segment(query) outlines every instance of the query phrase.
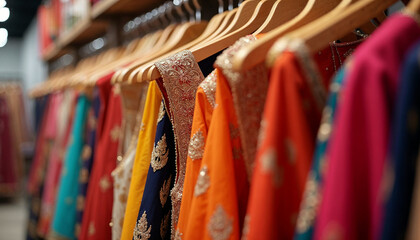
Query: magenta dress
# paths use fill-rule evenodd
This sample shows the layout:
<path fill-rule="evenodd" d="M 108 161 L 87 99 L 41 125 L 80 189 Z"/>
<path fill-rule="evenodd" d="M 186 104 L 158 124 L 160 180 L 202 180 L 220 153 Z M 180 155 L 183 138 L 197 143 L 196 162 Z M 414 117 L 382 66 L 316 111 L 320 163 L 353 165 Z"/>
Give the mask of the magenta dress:
<path fill-rule="evenodd" d="M 379 239 L 382 224 L 384 204 L 386 200 L 386 192 L 389 181 L 386 174 L 386 162 L 389 143 L 390 119 L 393 112 L 398 84 L 398 78 L 401 63 L 411 46 L 420 39 L 420 26 L 415 20 L 407 15 L 396 14 L 385 21 L 355 52 L 346 77 L 346 87 L 343 92 L 336 117 L 334 130 L 331 137 L 331 142 L 327 153 L 325 182 L 321 205 L 315 231 L 315 239 Z"/>

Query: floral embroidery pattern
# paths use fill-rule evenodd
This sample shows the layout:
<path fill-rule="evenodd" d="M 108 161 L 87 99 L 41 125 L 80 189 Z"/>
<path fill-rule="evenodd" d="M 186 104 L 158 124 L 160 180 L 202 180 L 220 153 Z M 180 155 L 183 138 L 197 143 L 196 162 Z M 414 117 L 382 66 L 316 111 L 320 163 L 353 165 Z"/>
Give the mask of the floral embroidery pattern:
<path fill-rule="evenodd" d="M 154 172 L 163 168 L 166 164 L 168 160 L 169 150 L 167 149 L 166 136 L 165 134 L 164 134 L 154 147 L 152 152 L 151 167 L 152 167 Z"/>
<path fill-rule="evenodd" d="M 151 225 L 148 227 L 146 210 L 144 211 L 140 219 L 138 220 L 136 225 L 134 229 L 133 235 L 133 239 L 136 240 L 146 240 L 150 238 L 151 236 L 151 230 L 152 226 Z"/>
<path fill-rule="evenodd" d="M 196 184 L 194 188 L 194 196 L 198 196 L 201 195 L 206 192 L 210 185 L 210 178 L 208 174 L 208 169 L 206 165 L 204 165 L 201 169 L 198 176 Z"/>
<path fill-rule="evenodd" d="M 115 142 L 119 140 L 122 133 L 121 134 L 121 130 L 120 126 L 114 126 L 110 132 L 111 139 L 114 143 Z"/>
<path fill-rule="evenodd" d="M 159 114 L 158 113 L 158 118 L 157 122 L 159 123 L 164 117 L 165 113 L 164 104 L 163 100 L 160 105 Z"/>
<path fill-rule="evenodd" d="M 165 239 L 165 237 L 167 233 L 169 227 L 170 213 L 170 212 L 165 215 L 165 216 L 162 220 L 160 227 L 160 235 L 162 239 Z"/>
<path fill-rule="evenodd" d="M 202 131 L 198 130 L 192 137 L 188 148 L 188 154 L 192 160 L 202 159 L 204 153 L 205 139 L 203 135 Z"/>
<path fill-rule="evenodd" d="M 298 216 L 297 221 L 296 228 L 298 233 L 305 233 L 314 222 L 320 201 L 320 197 L 319 188 L 318 184 L 312 171 L 309 175 L 309 179 L 306 185 L 304 194 L 302 202 L 302 208 Z"/>
<path fill-rule="evenodd" d="M 111 184 L 107 176 L 103 176 L 100 180 L 99 184 L 102 191 L 104 192 L 110 188 L 111 186 Z"/>
<path fill-rule="evenodd" d="M 276 152 L 274 148 L 268 148 L 264 153 L 261 158 L 261 162 L 262 172 L 268 173 L 272 175 L 272 180 L 273 184 L 275 187 L 279 187 L 282 181 L 283 172 L 280 168 L 277 163 L 277 156 Z"/>
<path fill-rule="evenodd" d="M 210 235 L 212 239 L 216 240 L 224 240 L 228 239 L 233 230 L 233 221 L 227 214 L 221 205 L 220 205 L 218 206 L 217 206 L 208 224 L 207 228 Z"/>
<path fill-rule="evenodd" d="M 194 111 L 195 94 L 199 84 L 205 79 L 193 55 L 190 51 L 185 50 L 159 61 L 155 63 L 156 68 L 158 69 L 162 77 L 163 85 L 168 96 L 171 120 L 173 126 L 177 151 L 177 172 L 176 181 L 171 192 L 172 206 L 172 222 L 171 226 L 176 226 L 178 220 L 181 202 L 186 166 L 186 161 L 187 157 Z M 175 231 L 171 228 L 172 237 Z"/>
<path fill-rule="evenodd" d="M 165 204 L 166 204 L 168 196 L 169 196 L 169 192 L 172 175 L 171 177 L 170 175 L 169 179 L 165 180 L 161 189 L 160 190 L 160 201 L 163 208 Z"/>

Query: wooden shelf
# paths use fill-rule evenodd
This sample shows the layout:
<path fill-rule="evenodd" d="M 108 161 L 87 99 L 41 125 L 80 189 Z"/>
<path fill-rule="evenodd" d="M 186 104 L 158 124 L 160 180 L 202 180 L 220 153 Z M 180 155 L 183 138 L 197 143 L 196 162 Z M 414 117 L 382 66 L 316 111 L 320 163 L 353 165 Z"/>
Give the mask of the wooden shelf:
<path fill-rule="evenodd" d="M 109 23 L 102 21 L 93 21 L 89 19 L 81 19 L 70 31 L 66 32 L 61 35 L 58 42 L 60 47 L 64 47 L 72 45 L 81 45 L 89 42 L 97 38 L 106 33 L 107 28 Z"/>
<path fill-rule="evenodd" d="M 150 10 L 159 6 L 165 2 L 165 0 L 102 0 L 94 5 L 91 11 L 91 15 L 92 19 L 97 19 L 103 17 L 111 16 L 116 15 L 135 15 L 145 13 Z"/>
<path fill-rule="evenodd" d="M 61 47 L 57 45 L 59 44 L 52 43 L 48 48 L 44 54 L 42 55 L 42 59 L 45 61 L 51 61 L 55 60 L 69 52 L 67 49 Z"/>

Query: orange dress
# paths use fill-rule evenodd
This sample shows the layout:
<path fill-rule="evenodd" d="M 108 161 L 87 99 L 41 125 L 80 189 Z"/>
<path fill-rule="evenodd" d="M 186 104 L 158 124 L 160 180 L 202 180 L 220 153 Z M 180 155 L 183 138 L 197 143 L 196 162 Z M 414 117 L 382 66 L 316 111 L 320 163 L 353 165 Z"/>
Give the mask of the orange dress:
<path fill-rule="evenodd" d="M 259 147 L 253 176 L 248 209 L 244 231 L 244 236 L 248 239 L 292 239 L 294 232 L 298 213 L 313 154 L 316 135 L 320 119 L 322 108 L 325 102 L 326 92 L 321 78 L 317 71 L 314 63 L 310 61 L 309 57 L 303 45 L 295 41 L 289 48 L 287 42 L 282 42 L 277 46 L 287 47 L 283 53 L 278 57 L 271 73 L 270 83 L 260 133 Z"/>
<path fill-rule="evenodd" d="M 156 82 L 154 81 L 149 83 L 149 86 L 142 119 L 137 145 L 136 153 L 134 161 L 133 168 L 131 175 L 131 180 L 125 212 L 121 237 L 122 240 L 131 240 L 133 236 L 133 231 L 137 221 L 137 217 L 140 207 L 151 159 L 151 154 L 153 149 L 159 110 L 162 98 L 160 91 Z"/>
<path fill-rule="evenodd" d="M 257 141 L 260 118 L 264 104 L 267 82 L 267 73 L 262 66 L 258 66 L 253 70 L 243 74 L 232 71 L 231 59 L 242 47 L 257 39 L 253 36 L 247 36 L 239 40 L 220 55 L 216 62 L 217 69 L 216 74 L 216 102 L 207 136 L 204 153 L 197 179 L 194 184 L 194 190 L 186 226 L 181 225 L 176 234 L 176 239 L 239 239 L 244 222 L 249 192 L 249 179 L 253 160 L 252 155 L 253 149 L 251 145 Z M 245 151 L 243 146 L 251 147 Z M 242 106 L 249 106 L 248 110 Z M 250 130 L 251 126 L 257 128 Z"/>
<path fill-rule="evenodd" d="M 179 219 L 177 227 L 177 232 L 185 232 L 188 222 L 195 185 L 199 174 L 209 127 L 215 104 L 216 78 L 217 70 L 215 70 L 206 77 L 197 90 L 195 101 L 195 105 L 193 121 L 192 125 L 190 142 L 188 148 L 188 154 L 186 164 L 186 169 L 180 211 Z"/>

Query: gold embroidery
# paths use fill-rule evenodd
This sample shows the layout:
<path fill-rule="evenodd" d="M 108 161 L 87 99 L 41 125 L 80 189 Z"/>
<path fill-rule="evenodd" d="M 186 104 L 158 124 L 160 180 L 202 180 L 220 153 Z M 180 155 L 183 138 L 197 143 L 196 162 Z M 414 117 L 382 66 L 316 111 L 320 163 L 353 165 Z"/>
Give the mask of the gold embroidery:
<path fill-rule="evenodd" d="M 167 148 L 166 137 L 165 133 L 157 143 L 156 146 L 155 145 L 152 152 L 151 167 L 152 167 L 154 172 L 163 168 L 166 164 L 168 160 L 169 151 Z"/>
<path fill-rule="evenodd" d="M 319 129 L 318 134 L 318 140 L 322 142 L 324 142 L 328 140 L 330 136 L 332 127 L 331 128 L 331 124 L 328 122 L 324 122 L 326 123 L 322 123 Z"/>
<path fill-rule="evenodd" d="M 82 159 L 85 161 L 89 160 L 90 156 L 91 158 L 92 151 L 91 147 L 89 145 L 85 145 L 82 151 Z"/>
<path fill-rule="evenodd" d="M 111 186 L 111 184 L 107 176 L 103 176 L 100 180 L 99 184 L 102 191 L 104 192 L 110 188 Z"/>
<path fill-rule="evenodd" d="M 296 228 L 298 233 L 304 233 L 313 225 L 317 212 L 320 201 L 319 187 L 314 175 L 313 172 L 310 172 L 308 181 L 306 185 L 302 202 L 302 206 L 298 216 L 297 221 Z"/>
<path fill-rule="evenodd" d="M 144 131 L 145 129 L 145 125 L 142 121 L 140 127 L 140 131 Z"/>
<path fill-rule="evenodd" d="M 165 239 L 165 237 L 167 233 L 169 226 L 170 213 L 171 212 L 167 213 L 165 217 L 162 220 L 160 227 L 160 235 L 162 239 Z"/>
<path fill-rule="evenodd" d="M 90 222 L 88 228 L 88 234 L 89 236 L 93 236 L 95 234 L 96 230 L 93 222 Z"/>
<path fill-rule="evenodd" d="M 199 196 L 206 192 L 210 185 L 210 177 L 208 174 L 208 169 L 206 165 L 203 165 L 203 166 L 200 170 L 195 187 L 194 188 L 194 196 Z"/>
<path fill-rule="evenodd" d="M 215 108 L 216 103 L 215 99 L 215 95 L 217 84 L 217 77 L 214 69 L 203 81 L 199 86 L 202 88 L 205 94 L 208 101 L 213 108 Z"/>
<path fill-rule="evenodd" d="M 89 179 L 89 172 L 86 168 L 82 168 L 80 172 L 79 181 L 81 183 L 87 183 Z"/>
<path fill-rule="evenodd" d="M 120 126 L 116 126 L 118 125 L 114 126 L 110 132 L 111 140 L 114 142 L 118 141 L 120 138 L 122 133 L 121 130 Z"/>
<path fill-rule="evenodd" d="M 126 203 L 127 201 L 127 194 L 126 193 L 122 193 L 118 196 L 120 197 L 118 198 L 121 203 Z"/>
<path fill-rule="evenodd" d="M 261 119 L 263 113 L 268 85 L 268 73 L 267 69 L 263 63 L 259 64 L 247 71 L 242 72 L 234 71 L 232 65 L 232 58 L 242 49 L 256 40 L 255 36 L 250 35 L 240 39 L 218 56 L 215 65 L 222 71 L 228 82 L 232 92 L 232 98 L 234 105 L 235 113 L 237 117 L 237 125 L 241 143 L 242 157 L 246 167 L 248 179 L 251 182 L 254 161 L 257 151 L 257 145 Z"/>
<path fill-rule="evenodd" d="M 85 197 L 81 195 L 80 194 L 77 198 L 76 207 L 77 211 L 83 211 L 85 203 Z"/>
<path fill-rule="evenodd" d="M 148 228 L 147 216 L 146 211 L 144 211 L 140 219 L 138 220 L 136 225 L 134 229 L 133 238 L 135 240 L 146 240 L 150 238 L 151 236 L 151 228 L 152 228 L 151 224 Z"/>
<path fill-rule="evenodd" d="M 233 230 L 233 221 L 227 214 L 221 205 L 217 206 L 208 224 L 207 228 L 209 233 L 212 238 L 212 239 L 223 240 L 224 240 L 228 239 Z"/>
<path fill-rule="evenodd" d="M 164 117 L 165 113 L 164 102 L 162 101 L 160 105 L 159 114 L 158 113 L 158 118 L 157 122 L 159 123 Z"/>
<path fill-rule="evenodd" d="M 192 137 L 188 148 L 188 154 L 192 160 L 202 159 L 204 152 L 205 140 L 202 131 L 198 130 Z"/>
<path fill-rule="evenodd" d="M 169 192 L 172 175 L 171 177 L 170 175 L 169 179 L 165 180 L 161 189 L 160 190 L 160 200 L 162 207 L 162 209 L 167 201 L 168 195 L 169 197 Z"/>
<path fill-rule="evenodd" d="M 170 108 L 168 111 L 173 127 L 178 156 L 176 165 L 177 169 L 175 177 L 176 181 L 171 191 L 172 207 L 172 222 L 171 226 L 176 226 L 178 219 L 182 196 L 188 151 L 188 145 L 190 140 L 191 130 L 194 112 L 195 96 L 198 86 L 205 79 L 193 55 L 190 51 L 186 50 L 154 63 L 162 77 L 159 81 L 163 81 L 163 85 L 167 93 Z M 171 236 L 173 237 L 175 230 L 171 227 Z"/>
<path fill-rule="evenodd" d="M 182 240 L 182 236 L 183 234 L 179 232 L 179 229 L 177 229 L 175 233 L 174 240 Z"/>
<path fill-rule="evenodd" d="M 250 216 L 248 215 L 246 215 L 244 221 L 244 225 L 242 233 L 242 237 L 241 240 L 247 240 L 248 238 L 249 228 L 250 220 Z"/>
<path fill-rule="evenodd" d="M 296 151 L 293 142 L 289 139 L 287 137 L 284 141 L 284 145 L 287 156 L 290 163 L 295 163 L 296 153 Z"/>
<path fill-rule="evenodd" d="M 278 166 L 277 159 L 277 154 L 274 148 L 268 148 L 261 157 L 261 162 L 262 172 L 268 173 L 271 174 L 272 178 L 273 186 L 278 187 L 281 185 L 283 176 L 283 170 Z"/>

